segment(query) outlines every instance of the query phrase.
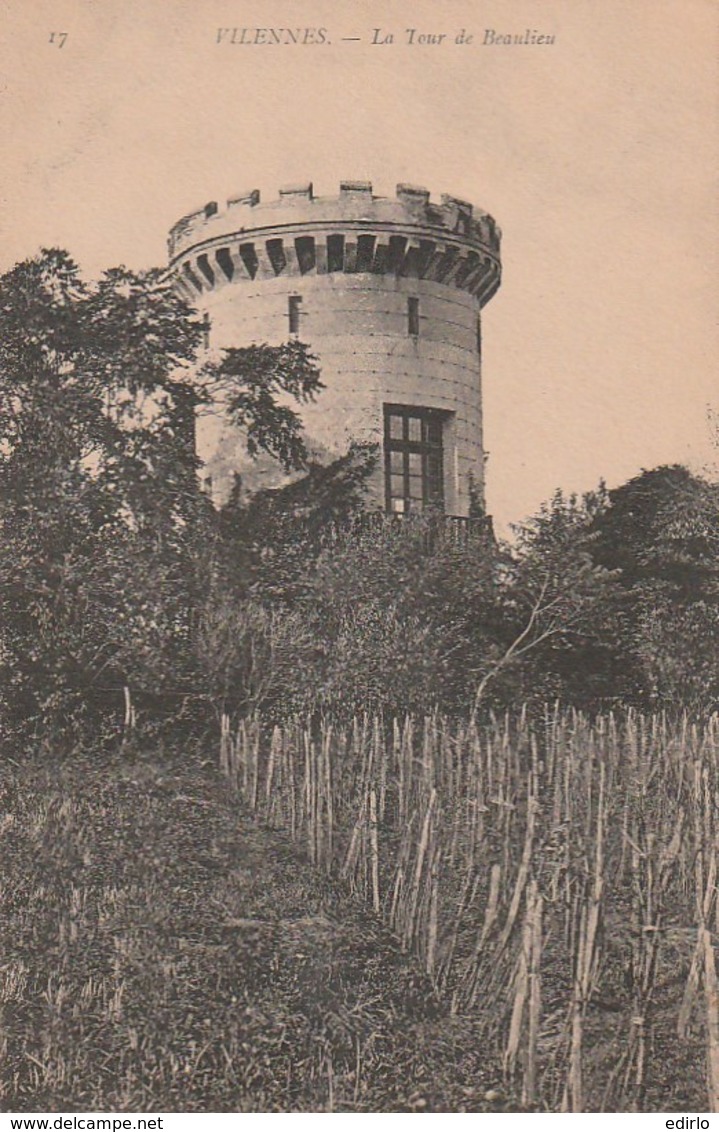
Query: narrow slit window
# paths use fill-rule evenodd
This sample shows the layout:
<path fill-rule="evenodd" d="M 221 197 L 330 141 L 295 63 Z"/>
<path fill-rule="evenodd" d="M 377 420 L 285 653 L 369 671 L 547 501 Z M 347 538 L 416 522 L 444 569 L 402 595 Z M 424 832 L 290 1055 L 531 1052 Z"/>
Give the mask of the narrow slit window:
<path fill-rule="evenodd" d="M 289 296 L 288 305 L 289 329 L 290 334 L 297 335 L 300 330 L 300 324 L 302 297 L 297 295 Z"/>
<path fill-rule="evenodd" d="M 408 332 L 409 335 L 415 337 L 419 335 L 419 299 L 416 297 L 409 297 L 407 306 Z"/>

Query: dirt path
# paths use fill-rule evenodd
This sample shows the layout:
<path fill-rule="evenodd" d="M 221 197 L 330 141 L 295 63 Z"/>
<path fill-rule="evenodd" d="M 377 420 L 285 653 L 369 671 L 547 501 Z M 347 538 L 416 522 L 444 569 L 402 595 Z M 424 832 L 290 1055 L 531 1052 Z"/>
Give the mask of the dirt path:
<path fill-rule="evenodd" d="M 387 934 L 333 882 L 317 875 L 280 835 L 253 825 L 212 767 L 134 760 L 99 764 L 88 759 L 49 770 L 37 765 L 5 773 L 0 813 L 5 884 L 2 1000 L 7 1047 L 2 1105 L 6 1111 L 328 1111 L 479 1111 L 493 1108 L 483 1099 L 487 1088 L 497 1087 L 497 1074 L 473 1043 L 471 1022 L 451 1018 L 420 971 Z"/>

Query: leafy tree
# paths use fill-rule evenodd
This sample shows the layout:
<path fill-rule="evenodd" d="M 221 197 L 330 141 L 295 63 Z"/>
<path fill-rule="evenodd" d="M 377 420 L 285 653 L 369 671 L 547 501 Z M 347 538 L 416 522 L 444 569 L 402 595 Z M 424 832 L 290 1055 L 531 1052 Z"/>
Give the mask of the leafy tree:
<path fill-rule="evenodd" d="M 203 371 L 212 399 L 222 401 L 225 413 L 232 423 L 242 430 L 249 455 L 255 456 L 264 451 L 277 459 L 284 469 L 296 471 L 306 469 L 307 454 L 300 417 L 283 398 L 302 404 L 312 400 L 323 387 L 315 359 L 305 344 L 296 339 L 277 346 L 259 344 L 225 350 L 219 363 L 209 363 Z"/>
<path fill-rule="evenodd" d="M 610 492 L 603 487 L 580 500 L 558 493 L 536 516 L 515 528 L 516 542 L 504 549 L 498 574 L 496 632 L 478 673 L 476 701 L 543 700 L 558 697 L 588 710 L 620 702 L 649 707 L 665 706 L 705 711 L 716 709 L 719 695 L 719 489 L 676 465 L 645 472 Z"/>
<path fill-rule="evenodd" d="M 211 574 L 217 533 L 213 511 L 198 487 L 194 439 L 195 406 L 215 393 L 211 367 L 197 377 L 196 353 L 202 338 L 202 323 L 155 271 L 138 276 L 122 268 L 109 271 L 94 285 L 83 281 L 76 265 L 65 252 L 50 249 L 0 277 L 0 524 L 0 711 L 7 726 L 32 726 L 57 734 L 110 695 L 117 703 L 126 684 L 158 696 L 191 688 L 196 666 L 193 635 Z M 273 450 L 287 465 L 297 466 L 304 456 L 299 426 L 281 396 L 307 398 L 318 386 L 320 376 L 304 348 L 293 344 L 275 351 L 267 346 L 251 353 L 251 362 L 266 369 L 257 373 L 239 350 L 216 365 L 216 389 L 228 396 L 228 411 L 249 430 L 252 446 Z"/>
<path fill-rule="evenodd" d="M 691 707 L 700 710 L 715 709 L 719 701 L 719 486 L 693 475 L 684 467 L 673 465 L 646 471 L 609 493 L 607 507 L 593 520 L 594 560 L 616 571 L 622 591 L 622 642 L 625 687 L 651 706 Z"/>
<path fill-rule="evenodd" d="M 717 511 L 717 487 L 693 475 L 681 465 L 670 465 L 643 472 L 608 494 L 606 507 L 594 518 L 592 529 L 595 535 L 594 560 L 621 571 L 623 585 L 630 587 L 645 580 L 660 580 L 669 584 L 677 597 L 689 598 L 699 593 L 715 573 L 717 552 L 719 548 L 719 515 Z"/>
<path fill-rule="evenodd" d="M 365 501 L 368 479 L 376 467 L 378 455 L 376 445 L 353 444 L 344 455 L 326 465 L 310 462 L 304 475 L 279 488 L 263 490 L 246 499 L 241 480 L 237 476 L 233 494 L 220 512 L 219 525 L 226 569 L 226 581 L 236 596 L 251 594 L 263 602 L 291 603 L 305 588 L 315 560 L 335 534 L 356 520 Z"/>
<path fill-rule="evenodd" d="M 172 370 L 193 358 L 200 331 L 152 275 L 138 279 L 123 270 L 109 272 L 94 289 L 81 280 L 77 267 L 65 252 L 49 251 L 16 267 L 0 279 L 0 492 L 2 528 L 2 684 L 5 702 L 25 718 L 43 718 L 59 728 L 109 661 L 106 652 L 117 652 L 120 624 L 114 574 L 118 548 L 132 531 L 136 539 L 152 529 L 155 542 L 164 542 L 187 516 L 188 494 L 194 474 L 194 453 L 168 441 L 182 433 L 186 407 L 171 381 Z M 114 648 L 102 635 L 105 623 L 113 627 Z"/>
<path fill-rule="evenodd" d="M 322 678 L 322 636 L 307 613 L 306 597 L 320 559 L 357 520 L 365 495 L 368 479 L 376 465 L 377 453 L 374 445 L 353 445 L 347 453 L 326 466 L 311 462 L 304 475 L 277 489 L 261 491 L 247 499 L 238 476 L 232 496 L 219 513 L 217 552 L 211 585 L 200 616 L 198 654 L 204 679 L 208 682 L 216 709 L 239 713 L 258 707 L 280 714 L 315 707 Z"/>
<path fill-rule="evenodd" d="M 475 709 L 485 700 L 545 701 L 561 696 L 582 706 L 591 706 L 612 690 L 606 676 L 612 665 L 615 618 L 615 588 L 611 572 L 593 560 L 591 525 L 594 515 L 601 513 L 607 497 L 603 484 L 580 500 L 574 494 L 566 498 L 560 490 L 535 516 L 514 527 L 515 541 L 502 547 L 498 565 L 493 640 L 476 672 Z"/>

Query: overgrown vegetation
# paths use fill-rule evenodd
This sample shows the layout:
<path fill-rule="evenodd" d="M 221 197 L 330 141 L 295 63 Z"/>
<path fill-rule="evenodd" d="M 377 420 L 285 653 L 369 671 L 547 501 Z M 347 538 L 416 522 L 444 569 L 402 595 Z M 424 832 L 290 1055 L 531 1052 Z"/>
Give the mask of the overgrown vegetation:
<path fill-rule="evenodd" d="M 198 684 L 195 632 L 213 570 L 216 516 L 199 488 L 194 443 L 195 411 L 217 394 L 230 418 L 241 422 L 254 449 L 269 449 L 289 470 L 302 466 L 305 453 L 296 416 L 281 400 L 285 393 L 301 403 L 320 389 L 319 373 L 306 347 L 299 343 L 254 350 L 264 367 L 252 377 L 242 352 L 230 351 L 216 366 L 195 364 L 203 326 L 155 272 L 139 277 L 123 269 L 110 270 L 96 285 L 85 284 L 68 254 L 53 250 L 17 266 L 0 280 L 0 624 L 0 721 L 13 740 L 50 737 L 55 747 L 72 744 L 83 732 L 112 731 L 127 690 L 146 697 L 152 711 L 173 710 L 206 697 Z"/>
<path fill-rule="evenodd" d="M 309 465 L 296 406 L 313 397 L 322 385 L 314 360 L 301 342 L 228 350 L 211 363 L 196 363 L 203 326 L 155 273 L 140 277 L 118 268 L 90 286 L 67 255 L 55 250 L 18 266 L 0 280 L 0 615 L 0 717 L 10 738 L 71 744 L 84 733 L 114 738 L 121 719 L 180 720 L 181 728 L 211 726 L 226 709 L 241 714 L 259 707 L 279 719 L 297 710 L 349 715 L 359 710 L 475 710 L 555 699 L 592 711 L 627 702 L 644 709 L 712 710 L 719 700 L 719 507 L 716 487 L 677 467 L 658 468 L 613 491 L 602 489 L 580 500 L 560 494 L 516 530 L 513 545 L 496 547 L 480 521 L 465 539 L 434 519 L 367 525 L 357 520 L 378 453 L 357 447 L 327 467 Z M 272 454 L 296 477 L 286 487 L 247 498 L 240 485 L 219 514 L 200 490 L 193 444 L 195 411 L 215 405 L 243 431 L 251 451 Z"/>
<path fill-rule="evenodd" d="M 296 409 L 321 389 L 321 374 L 302 342 L 229 350 L 210 362 L 197 362 L 203 326 L 156 272 L 141 277 L 119 268 L 88 285 L 68 255 L 53 250 L 17 266 L 0 280 L 0 729 L 10 793 L 5 832 L 17 831 L 14 925 L 22 944 L 7 970 L 11 1057 L 8 1097 L 42 1107 L 417 1107 L 392 1076 L 409 1049 L 392 1022 L 395 988 L 372 982 L 378 1014 L 350 977 L 367 943 L 354 936 L 333 1004 L 316 1024 L 260 979 L 239 1030 L 226 1001 L 237 966 L 200 888 L 204 865 L 216 860 L 219 903 L 232 857 L 227 810 L 195 778 L 152 794 L 159 806 L 144 808 L 122 769 L 140 746 L 213 753 L 221 735 L 223 764 L 256 814 L 300 844 L 317 870 L 301 882 L 302 901 L 329 892 L 341 918 L 355 915 L 340 893 L 348 885 L 425 968 L 422 996 L 455 1011 L 436 1041 L 468 1025 L 515 1103 L 553 1107 L 700 1107 L 717 1093 L 716 945 L 717 711 L 719 700 L 719 488 L 676 465 L 646 471 L 614 490 L 554 498 L 498 546 L 482 516 L 459 528 L 435 514 L 392 520 L 362 510 L 378 451 L 359 445 L 325 466 L 310 462 Z M 220 409 L 256 451 L 276 458 L 289 477 L 281 488 L 249 495 L 241 482 L 219 510 L 200 489 L 194 442 L 195 413 Z M 458 1070 L 426 1104 L 477 1105 L 480 1092 Z M 174 828 L 178 861 L 157 881 L 144 845 L 168 845 Z M 670 1055 L 677 1030 L 684 1045 L 670 1092 L 661 1091 L 653 1066 Z M 240 823 L 238 846 L 260 839 L 271 863 L 280 842 Z M 390 963 L 389 939 L 372 920 L 371 942 Z M 254 856 L 281 919 L 293 918 Z M 470 1041 L 466 1073 L 479 1075 L 480 1047 Z M 276 971 L 276 945 L 260 943 L 266 971 Z M 291 959 L 288 980 L 301 977 L 304 942 Z M 144 1024 L 121 1004 L 150 1002 Z M 29 970 L 32 951 L 42 957 L 42 988 Z M 42 852 L 51 839 L 57 849 L 57 873 Z M 162 1042 L 173 1026 L 184 1035 L 178 1048 Z M 218 984 L 209 983 L 208 955 L 217 956 Z M 246 876 L 242 899 L 262 902 Z M 82 775 L 95 784 L 97 806 L 85 793 Z M 137 940 L 127 924 L 147 923 Z"/>
<path fill-rule="evenodd" d="M 380 924 L 369 921 L 338 881 L 320 878 L 284 839 L 241 816 L 217 773 L 188 758 L 125 757 L 104 762 L 93 752 L 62 765 L 33 760 L 5 771 L 2 795 L 3 916 L 0 997 L 3 1025 L 0 1065 L 0 1103 L 4 1111 L 38 1112 L 289 1111 L 481 1111 L 499 1107 L 484 1094 L 501 1086 L 500 1067 L 491 1065 L 469 1019 L 453 1018 L 429 981 Z"/>

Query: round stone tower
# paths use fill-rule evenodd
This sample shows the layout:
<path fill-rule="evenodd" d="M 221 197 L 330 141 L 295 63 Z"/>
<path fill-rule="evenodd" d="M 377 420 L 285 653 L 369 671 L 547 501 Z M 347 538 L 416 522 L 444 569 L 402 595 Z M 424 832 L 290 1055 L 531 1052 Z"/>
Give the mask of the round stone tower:
<path fill-rule="evenodd" d="M 214 202 L 180 220 L 170 232 L 169 261 L 177 290 L 207 315 L 211 348 L 240 347 L 254 343 L 278 344 L 294 336 L 308 344 L 319 361 L 325 388 L 314 403 L 301 409 L 310 447 L 326 455 L 344 453 L 352 440 L 378 443 L 383 455 L 370 490 L 371 505 L 402 513 L 437 506 L 450 515 L 468 515 L 471 499 L 483 505 L 484 485 L 481 380 L 481 310 L 500 286 L 499 231 L 492 217 L 447 194 L 434 204 L 425 188 L 399 184 L 394 198 L 374 196 L 369 182 L 345 181 L 336 197 L 315 197 L 311 183 L 282 188 L 278 200 L 262 204 L 257 189 L 236 195 L 222 209 Z M 200 454 L 215 474 L 214 492 L 222 499 L 230 484 L 216 481 L 218 469 L 229 480 L 228 466 L 212 458 L 223 442 L 217 432 L 204 434 L 201 421 L 197 437 Z"/>

